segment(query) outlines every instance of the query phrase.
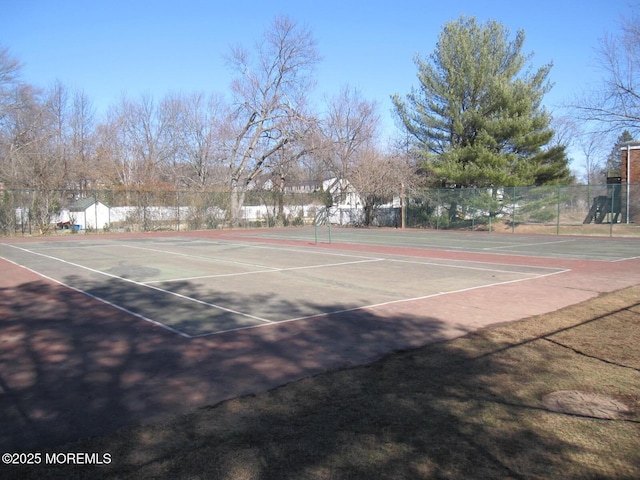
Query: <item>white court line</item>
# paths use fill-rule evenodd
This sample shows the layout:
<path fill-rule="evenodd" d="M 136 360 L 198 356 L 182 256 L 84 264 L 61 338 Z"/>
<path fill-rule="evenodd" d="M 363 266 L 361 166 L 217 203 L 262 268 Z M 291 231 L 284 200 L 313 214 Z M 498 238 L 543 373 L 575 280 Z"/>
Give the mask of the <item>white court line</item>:
<path fill-rule="evenodd" d="M 213 257 L 201 255 L 197 255 L 189 254 L 167 250 L 156 249 L 123 243 L 116 243 L 112 244 L 89 245 L 79 247 L 77 246 L 65 246 L 57 248 L 55 247 L 46 247 L 39 249 L 39 251 L 48 250 L 74 249 L 73 250 L 88 248 L 106 248 L 111 249 L 120 247 L 125 248 L 129 248 L 142 250 L 171 255 L 193 258 L 219 261 L 221 262 L 270 269 L 274 269 L 277 267 L 271 267 L 266 265 L 228 260 L 218 257 Z"/>
<path fill-rule="evenodd" d="M 6 244 L 2 244 L 28 253 L 64 263 L 65 264 L 70 265 L 112 278 L 120 280 L 174 296 L 189 301 L 245 317 L 267 323 L 274 323 L 272 321 L 248 314 L 214 304 L 164 289 L 151 285 L 146 285 L 140 282 L 104 272 L 48 255 L 37 252 L 34 252 L 17 246 Z M 76 290 L 78 291 L 89 294 L 80 290 Z"/>
<path fill-rule="evenodd" d="M 321 250 L 292 248 L 287 246 L 279 246 L 260 244 L 249 242 L 242 243 L 234 242 L 221 242 L 209 241 L 200 239 L 197 243 L 204 244 L 208 244 L 220 246 L 233 246 L 244 247 L 249 249 L 256 248 L 267 249 L 290 252 L 302 253 L 307 255 L 312 254 L 326 256 L 332 256 L 367 259 L 377 259 L 377 257 L 347 253 L 339 253 Z M 169 250 L 152 249 L 135 245 L 131 245 L 124 243 L 118 242 L 111 245 L 107 244 L 80 246 L 43 247 L 41 250 L 52 248 L 59 249 L 69 248 L 73 249 L 88 248 L 111 248 L 120 246 L 133 248 L 144 249 L 159 252 L 196 258 L 211 259 L 217 259 L 220 257 L 211 257 L 203 255 L 196 255 L 178 252 L 173 252 Z M 247 265 L 274 269 L 279 268 L 258 264 L 254 264 L 246 263 Z M 175 243 L 174 246 L 180 248 L 184 245 Z M 234 263 L 234 261 L 219 259 L 223 261 Z M 189 245 L 191 242 L 181 242 Z M 166 245 L 162 243 L 154 243 L 160 245 Z M 236 263 L 242 264 L 241 261 Z"/>
<path fill-rule="evenodd" d="M 640 259 L 640 256 L 635 256 L 633 257 L 625 257 L 614 260 L 611 260 L 608 262 L 613 263 L 620 262 L 630 260 Z"/>
<path fill-rule="evenodd" d="M 514 270 L 508 270 L 489 268 L 477 267 L 461 265 L 455 265 L 445 264 L 430 262 L 424 262 L 407 260 L 391 259 L 387 259 L 393 262 L 414 264 L 425 265 L 437 266 L 449 268 L 454 268 L 471 270 L 475 270 L 487 272 L 506 273 L 518 274 L 519 275 L 537 276 L 541 275 L 539 273 L 531 272 L 522 272 Z M 558 270 L 557 268 L 549 267 L 530 267 L 537 269 L 547 269 Z M 523 266 L 518 265 L 519 268 Z"/>
<path fill-rule="evenodd" d="M 200 255 L 196 255 L 138 246 L 137 245 L 117 244 L 120 246 L 192 258 L 211 259 L 234 264 L 254 266 L 270 270 L 240 272 L 236 273 L 213 275 L 207 275 L 142 282 L 144 285 L 176 281 L 184 281 L 211 278 L 226 277 L 273 272 L 281 272 L 305 269 L 329 267 L 386 260 L 400 262 L 473 270 L 501 273 L 510 273 L 534 276 L 536 273 L 486 268 L 428 262 L 413 261 L 374 257 L 331 252 L 311 252 L 315 254 L 366 259 L 359 261 L 347 262 L 309 266 L 285 268 L 274 267 L 258 264 L 234 261 Z M 294 249 L 284 247 L 268 245 L 257 245 L 244 243 L 230 242 L 223 243 L 217 242 L 201 241 L 201 243 L 209 243 L 217 245 L 239 246 L 249 248 L 261 248 L 282 251 L 293 251 L 300 253 L 309 254 L 310 250 Z M 563 243 L 575 240 L 544 242 L 547 243 Z M 549 267 L 534 267 L 538 269 L 548 269 L 557 270 L 557 268 Z M 487 262 L 469 261 L 466 263 L 485 263 Z M 507 248 L 513 244 L 507 246 L 494 248 Z M 393 254 L 398 257 L 403 255 Z M 111 245 L 103 245 L 109 247 Z"/>
<path fill-rule="evenodd" d="M 362 240 L 348 240 L 341 239 L 337 240 L 334 240 L 333 244 L 360 245 L 383 246 L 390 246 L 388 242 L 374 240 L 370 241 L 368 239 Z M 394 247 L 413 247 L 425 249 L 433 248 L 439 250 L 445 249 L 443 244 L 432 244 L 404 242 L 398 242 L 391 245 Z M 259 235 L 244 235 L 242 237 L 258 239 L 268 239 L 285 240 L 294 239 L 309 240 L 307 237 L 295 237 Z M 451 251 L 456 251 L 460 250 L 465 251 L 465 247 L 458 247 L 450 245 L 446 245 L 447 248 L 452 249 Z M 264 247 L 268 249 L 272 247 Z"/>
<path fill-rule="evenodd" d="M 494 265 L 498 266 L 503 265 L 512 267 L 533 268 L 540 270 L 551 270 L 556 271 L 559 267 L 549 267 L 534 265 L 502 263 L 495 263 L 478 260 L 464 260 L 448 258 L 428 257 L 418 257 L 411 255 L 403 254 L 399 254 L 388 254 L 392 257 L 401 257 L 416 259 L 419 258 L 423 258 L 431 260 L 441 260 L 445 262 L 462 262 L 468 264 L 473 264 Z M 532 257 L 513 254 L 509 256 L 529 259 Z M 414 261 L 421 264 L 418 260 L 402 260 L 408 262 Z M 433 263 L 436 265 L 448 266 L 448 264 Z M 476 252 L 468 252 L 472 254 Z M 455 263 L 451 265 L 455 267 Z M 393 258 L 388 259 L 393 260 Z"/>
<path fill-rule="evenodd" d="M 262 244 L 258 244 L 251 242 L 246 242 L 242 243 L 232 242 L 221 243 L 217 242 L 211 242 L 212 244 L 219 245 L 242 246 L 250 249 L 255 248 L 267 249 L 290 252 L 303 253 L 307 255 L 311 254 L 320 255 L 346 257 L 368 259 L 376 259 L 378 258 L 369 256 L 350 253 L 338 253 L 314 248 L 310 247 L 306 249 L 293 248 L 289 246 L 278 246 Z M 264 237 L 255 237 L 258 238 L 266 238 Z"/>
<path fill-rule="evenodd" d="M 423 296 L 389 301 L 370 305 L 339 310 L 327 313 L 322 313 L 299 317 L 296 318 L 274 323 L 281 323 L 309 319 L 332 314 L 336 314 L 365 309 L 370 309 L 395 304 L 421 300 L 455 293 L 459 293 L 495 286 L 521 282 L 531 280 L 531 278 L 523 278 L 501 282 L 496 282 L 473 287 L 469 287 L 461 289 L 444 292 L 440 292 Z M 533 278 L 541 278 L 571 271 L 569 269 L 552 273 L 540 275 Z"/>
<path fill-rule="evenodd" d="M 514 270 L 509 270 L 442 263 L 413 260 L 405 260 L 390 258 L 371 258 L 371 259 L 337 263 L 285 268 L 274 268 L 271 270 L 261 270 L 223 274 L 188 277 L 144 282 L 146 284 L 193 280 L 211 278 L 231 277 L 244 275 L 291 271 L 339 266 L 384 261 L 421 265 L 436 266 L 446 268 L 452 268 L 472 270 L 487 272 L 504 273 L 522 275 L 537 277 L 541 273 L 531 272 L 525 272 Z M 559 268 L 551 267 L 541 267 L 535 266 L 534 268 L 538 270 L 554 270 L 554 274 Z M 527 267 L 522 265 L 512 265 L 515 267 Z M 467 262 L 470 263 L 484 263 L 482 262 Z"/>
<path fill-rule="evenodd" d="M 516 248 L 522 246 L 533 246 L 550 244 L 575 242 L 580 239 L 569 239 L 546 242 L 526 243 L 520 244 L 509 242 L 501 242 L 491 239 L 489 243 L 496 243 L 504 245 L 492 247 L 466 246 L 460 246 L 426 243 L 419 243 L 399 242 L 393 246 L 402 247 L 415 247 L 423 249 L 434 249 L 439 251 L 457 253 L 461 251 L 467 253 L 479 253 L 484 252 L 489 255 L 500 255 L 504 253 L 500 252 L 491 252 L 491 250 L 514 248 L 514 251 L 507 252 L 508 256 L 519 257 L 529 259 L 533 257 L 538 258 L 569 260 L 584 260 L 604 262 L 616 262 L 640 257 L 621 258 L 613 260 L 605 259 L 594 259 L 588 254 L 573 256 L 567 256 L 561 253 L 553 254 L 528 254 L 516 251 Z M 377 241 L 368 241 L 369 239 L 352 241 L 340 239 L 334 244 L 390 246 L 388 243 L 381 243 Z M 307 237 L 295 237 L 260 235 L 251 235 L 247 234 L 242 236 L 247 238 L 264 239 L 289 239 L 293 238 L 308 239 Z M 464 242 L 464 240 L 453 239 L 453 241 Z M 483 242 L 486 240 L 482 239 L 477 242 Z M 535 267 L 538 268 L 552 268 L 550 267 Z M 277 247 L 264 247 L 262 248 L 275 248 Z M 401 254 L 393 254 L 395 255 L 402 256 Z M 391 238 L 387 236 L 381 238 Z"/>
<path fill-rule="evenodd" d="M 395 245 L 397 241 L 397 246 L 413 246 L 436 247 L 445 245 L 450 248 L 466 248 L 471 243 L 485 243 L 511 245 L 513 242 L 500 241 L 495 237 L 490 238 L 488 237 L 476 238 L 478 239 L 462 238 L 442 237 L 440 239 L 443 243 L 416 243 L 416 241 L 421 239 L 421 237 L 405 237 L 407 241 L 403 241 L 392 235 L 373 235 L 365 239 L 370 243 L 375 243 L 379 245 L 389 245 L 389 241 L 386 239 L 392 239 L 391 243 Z M 455 246 L 451 245 L 452 242 L 460 243 L 464 246 Z M 472 246 L 471 249 L 477 250 L 481 247 L 476 246 Z M 356 240 L 353 240 L 352 243 L 360 243 Z M 424 239 L 428 241 L 431 239 Z"/>
<path fill-rule="evenodd" d="M 376 304 L 349 308 L 326 312 L 279 321 L 275 321 L 270 325 L 278 325 L 293 322 L 318 318 L 344 313 L 362 310 L 372 309 L 384 306 L 421 300 L 457 293 L 465 292 L 479 289 L 531 280 L 535 278 L 541 278 L 567 272 L 571 269 L 565 269 L 553 273 L 543 274 L 533 278 L 524 278 L 488 284 L 456 290 L 444 292 L 440 292 L 423 296 L 389 301 Z M 253 325 L 251 326 L 240 327 L 203 334 L 196 335 L 191 338 L 196 338 L 238 331 L 265 327 L 269 325 Z"/>
<path fill-rule="evenodd" d="M 261 270 L 213 275 L 207 275 L 191 277 L 179 278 L 175 279 L 157 280 L 146 282 L 144 284 L 158 283 L 193 280 L 200 279 L 239 276 L 243 275 L 269 273 L 293 271 L 299 270 L 331 267 L 356 264 L 384 261 L 386 259 L 380 258 L 372 258 L 372 259 L 352 261 L 353 262 L 345 262 L 330 264 L 324 264 L 285 268 L 276 268 L 274 267 L 270 270 Z"/>
<path fill-rule="evenodd" d="M 526 243 L 522 244 L 512 243 L 508 245 L 503 246 L 491 247 L 485 247 L 480 250 L 488 250 L 503 249 L 523 247 L 534 246 L 554 244 L 575 242 L 577 239 L 570 239 L 568 240 L 562 240 L 545 242 L 531 243 Z"/>
<path fill-rule="evenodd" d="M 224 259 L 219 257 L 188 254 L 180 252 L 174 252 L 167 250 L 154 249 L 135 245 L 121 244 L 123 245 L 117 245 L 123 247 L 137 249 L 159 253 L 167 254 L 191 258 L 195 258 L 211 260 L 215 260 L 220 262 L 241 265 L 277 270 L 277 268 L 265 265 L 231 260 Z"/>
<path fill-rule="evenodd" d="M 76 292 L 86 295 L 86 296 L 140 319 L 186 338 L 192 338 L 191 336 L 164 324 L 151 319 L 143 315 L 139 314 L 119 305 L 102 298 L 94 295 L 53 278 L 43 274 L 28 267 L 19 264 L 11 260 L 1 257 L 6 261 L 48 280 Z"/>

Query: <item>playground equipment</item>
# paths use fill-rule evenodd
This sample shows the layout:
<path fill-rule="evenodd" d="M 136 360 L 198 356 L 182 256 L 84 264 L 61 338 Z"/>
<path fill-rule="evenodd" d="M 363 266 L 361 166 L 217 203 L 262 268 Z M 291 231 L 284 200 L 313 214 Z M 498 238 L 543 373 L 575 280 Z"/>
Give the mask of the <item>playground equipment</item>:
<path fill-rule="evenodd" d="M 617 223 L 620 214 L 622 210 L 621 193 L 621 177 L 607 177 L 607 196 L 603 195 L 597 196 L 593 198 L 593 202 L 589 211 L 582 224 L 588 224 L 592 222 L 596 224 L 602 224 L 606 217 L 610 216 L 608 223 Z"/>

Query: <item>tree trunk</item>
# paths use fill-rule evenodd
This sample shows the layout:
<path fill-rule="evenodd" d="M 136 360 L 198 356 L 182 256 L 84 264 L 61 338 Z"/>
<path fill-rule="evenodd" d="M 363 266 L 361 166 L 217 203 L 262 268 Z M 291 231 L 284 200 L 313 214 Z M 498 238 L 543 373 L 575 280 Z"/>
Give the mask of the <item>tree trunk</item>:
<path fill-rule="evenodd" d="M 237 228 L 240 226 L 242 219 L 242 209 L 244 201 L 245 193 L 244 189 L 242 188 L 237 180 L 232 180 L 231 185 L 230 212 L 230 224 L 232 228 Z"/>

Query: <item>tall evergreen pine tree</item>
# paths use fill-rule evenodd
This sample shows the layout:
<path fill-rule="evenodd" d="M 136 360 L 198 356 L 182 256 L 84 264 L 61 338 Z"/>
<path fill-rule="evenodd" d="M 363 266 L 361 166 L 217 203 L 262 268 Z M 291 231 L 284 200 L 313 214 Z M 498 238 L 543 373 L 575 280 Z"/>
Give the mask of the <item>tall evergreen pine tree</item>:
<path fill-rule="evenodd" d="M 550 87 L 547 79 L 552 65 L 545 65 L 533 73 L 523 72 L 529 58 L 521 53 L 525 34 L 520 30 L 513 40 L 509 40 L 509 31 L 498 22 L 490 21 L 484 25 L 478 24 L 474 18 L 461 17 L 460 19 L 446 24 L 440 35 L 436 49 L 427 60 L 415 56 L 420 86 L 409 93 L 404 100 L 398 94 L 392 97 L 397 115 L 413 141 L 415 149 L 423 156 L 425 168 L 436 185 L 467 187 L 514 186 L 569 183 L 571 178 L 564 146 L 547 147 L 554 133 L 550 126 L 550 116 L 540 103 Z"/>

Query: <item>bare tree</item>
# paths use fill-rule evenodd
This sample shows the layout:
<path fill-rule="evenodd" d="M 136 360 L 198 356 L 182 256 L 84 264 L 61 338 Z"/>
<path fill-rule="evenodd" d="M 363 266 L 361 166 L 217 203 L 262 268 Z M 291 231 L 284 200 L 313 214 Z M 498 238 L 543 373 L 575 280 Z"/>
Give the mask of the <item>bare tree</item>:
<path fill-rule="evenodd" d="M 4 112 L 0 145 L 2 156 L 0 164 L 0 179 L 9 188 L 27 189 L 31 192 L 28 213 L 30 221 L 42 230 L 48 229 L 54 212 L 59 211 L 62 201 L 58 190 L 65 187 L 66 183 L 64 162 L 65 158 L 59 142 L 62 126 L 56 116 L 61 92 L 55 89 L 47 95 L 27 84 L 19 84 L 14 88 L 10 102 L 12 107 Z"/>
<path fill-rule="evenodd" d="M 95 187 L 99 174 L 99 168 L 96 164 L 95 147 L 95 133 L 94 110 L 90 100 L 84 92 L 79 90 L 73 93 L 70 122 L 70 144 L 71 178 L 80 191 L 85 191 L 91 187 Z"/>
<path fill-rule="evenodd" d="M 3 177 L 10 187 L 48 190 L 64 188 L 66 177 L 64 143 L 66 124 L 63 112 L 66 112 L 64 88 L 57 84 L 46 94 L 26 84 L 21 84 L 13 91 L 12 108 L 7 111 L 3 120 L 2 150 L 3 154 Z"/>
<path fill-rule="evenodd" d="M 7 115 L 14 104 L 15 96 L 15 88 L 20 84 L 19 80 L 22 67 L 21 63 L 11 55 L 7 48 L 0 47 L 0 129 L 2 126 L 2 119 Z"/>
<path fill-rule="evenodd" d="M 553 117 L 552 124 L 554 136 L 551 146 L 560 146 L 572 150 L 577 157 L 572 159 L 575 174 L 588 185 L 596 183 L 602 183 L 602 171 L 604 164 L 604 157 L 605 145 L 610 145 L 607 134 L 596 130 L 588 130 L 589 122 L 579 122 L 567 116 Z"/>
<path fill-rule="evenodd" d="M 257 46 L 255 60 L 244 48 L 233 48 L 228 61 L 238 76 L 232 84 L 235 108 L 228 121 L 233 130 L 228 143 L 227 153 L 231 198 L 231 226 L 238 225 L 246 190 L 256 177 L 265 170 L 276 153 L 292 140 L 293 124 L 302 119 L 307 100 L 307 95 L 314 82 L 311 74 L 315 65 L 319 60 L 314 39 L 307 29 L 299 27 L 287 17 L 277 17 Z"/>
<path fill-rule="evenodd" d="M 286 189 L 295 181 L 300 181 L 303 177 L 302 171 L 306 159 L 313 158 L 319 147 L 317 142 L 318 136 L 318 124 L 310 115 L 305 117 L 305 121 L 294 123 L 290 136 L 291 140 L 274 155 L 274 161 L 271 168 L 272 191 L 277 209 L 275 221 L 275 225 L 282 226 L 287 220 L 284 209 Z"/>
<path fill-rule="evenodd" d="M 27 127 L 19 122 L 20 112 L 29 102 L 25 102 L 25 94 L 29 93 L 29 97 L 34 93 L 33 89 L 23 89 L 19 80 L 21 68 L 20 62 L 12 56 L 7 48 L 0 48 L 0 183 L 11 186 L 15 185 L 19 175 L 16 169 L 16 146 L 17 136 L 24 135 Z"/>
<path fill-rule="evenodd" d="M 172 159 L 175 147 L 171 140 L 172 136 L 171 128 L 176 125 L 173 116 L 174 111 L 170 99 L 166 99 L 158 105 L 150 96 L 143 96 L 138 100 L 131 100 L 125 97 L 113 108 L 108 113 L 107 121 L 99 130 L 101 134 L 100 153 L 103 158 L 108 158 L 116 174 L 117 183 L 128 189 L 134 186 L 157 187 L 167 182 L 164 175 L 167 163 Z"/>
<path fill-rule="evenodd" d="M 220 172 L 225 157 L 223 147 L 225 136 L 225 125 L 226 107 L 221 96 L 213 95 L 208 97 L 201 93 L 196 93 L 191 95 L 176 97 L 172 100 L 175 106 L 173 134 L 175 146 L 175 152 L 173 170 L 174 181 L 177 186 L 183 186 L 200 190 L 213 185 L 220 184 L 223 179 L 217 178 L 216 173 Z"/>
<path fill-rule="evenodd" d="M 579 133 L 579 127 L 577 122 L 571 116 L 554 116 L 552 119 L 551 124 L 554 134 L 552 141 L 550 142 L 550 146 L 555 147 L 561 147 L 563 146 L 568 149 L 573 148 Z"/>
<path fill-rule="evenodd" d="M 341 180 L 348 179 L 357 156 L 361 151 L 371 147 L 374 141 L 379 125 L 379 117 L 375 103 L 362 98 L 358 90 L 345 86 L 338 95 L 329 100 L 327 117 L 323 123 L 324 145 L 320 154 L 324 161 L 328 172 L 334 177 Z"/>
<path fill-rule="evenodd" d="M 70 133 L 70 121 L 69 94 L 68 90 L 60 81 L 56 81 L 49 90 L 46 97 L 46 106 L 51 129 L 50 136 L 50 144 L 48 153 L 52 158 L 52 162 L 57 166 L 57 170 L 56 174 L 62 176 L 61 187 L 67 187 L 71 186 L 68 180 L 70 167 L 69 163 Z"/>
<path fill-rule="evenodd" d="M 385 154 L 374 147 L 369 146 L 359 150 L 351 169 L 350 179 L 363 203 L 364 215 L 364 223 L 367 227 L 373 224 L 378 210 L 382 205 L 391 203 L 393 199 L 401 196 L 405 188 L 411 188 L 415 183 L 417 179 L 414 169 L 404 156 Z"/>
<path fill-rule="evenodd" d="M 135 180 L 135 160 L 127 143 L 126 138 L 121 127 L 122 119 L 117 108 L 113 108 L 108 111 L 106 120 L 97 127 L 96 132 L 96 163 L 103 167 L 101 175 L 98 177 L 98 181 L 106 186 L 115 187 L 121 187 L 126 190 L 128 190 L 133 187 Z"/>
<path fill-rule="evenodd" d="M 603 170 L 605 164 L 606 148 L 612 143 L 607 140 L 607 135 L 599 132 L 584 132 L 577 137 L 576 143 L 582 154 L 582 161 L 578 163 L 582 166 L 583 179 L 587 185 L 600 184 L 604 183 Z"/>
<path fill-rule="evenodd" d="M 636 9 L 631 9 L 621 22 L 619 31 L 614 34 L 609 34 L 601 38 L 599 52 L 599 63 L 605 76 L 600 87 L 575 103 L 574 107 L 580 119 L 590 122 L 595 122 L 599 131 L 617 134 L 621 131 L 627 129 L 633 134 L 640 134 L 640 16 L 636 4 Z"/>

